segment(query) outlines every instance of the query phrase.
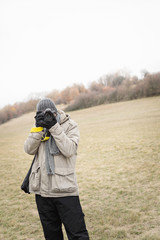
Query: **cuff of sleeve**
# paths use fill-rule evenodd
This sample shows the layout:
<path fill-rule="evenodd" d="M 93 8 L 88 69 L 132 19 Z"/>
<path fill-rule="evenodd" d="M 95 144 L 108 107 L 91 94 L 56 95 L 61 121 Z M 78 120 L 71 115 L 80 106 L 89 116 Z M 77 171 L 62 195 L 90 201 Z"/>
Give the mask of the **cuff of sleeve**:
<path fill-rule="evenodd" d="M 63 131 L 62 127 L 58 124 L 60 123 L 57 123 L 49 129 L 50 133 L 54 135 L 60 135 Z"/>
<path fill-rule="evenodd" d="M 43 127 L 32 127 L 30 131 L 30 133 L 34 133 L 43 131 Z"/>

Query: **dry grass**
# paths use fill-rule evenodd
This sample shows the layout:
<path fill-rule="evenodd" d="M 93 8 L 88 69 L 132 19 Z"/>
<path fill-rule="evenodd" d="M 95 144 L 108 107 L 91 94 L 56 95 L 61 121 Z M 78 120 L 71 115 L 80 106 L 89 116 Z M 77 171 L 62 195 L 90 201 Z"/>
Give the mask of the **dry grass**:
<path fill-rule="evenodd" d="M 78 122 L 81 134 L 81 138 L 76 168 L 79 185 L 81 203 L 86 216 L 86 222 L 90 235 L 90 240 L 114 240 L 118 239 L 129 240 L 160 240 L 160 206 L 159 208 L 160 196 L 159 192 L 160 184 L 160 140 L 160 97 L 154 97 L 126 102 L 100 106 L 74 112 L 70 113 L 72 118 Z M 30 164 L 32 157 L 24 153 L 23 148 L 23 144 L 33 123 L 33 118 L 34 114 L 30 113 L 0 126 L 0 153 L 1 157 L 0 164 L 0 240 L 37 240 L 44 239 L 36 208 L 34 201 L 34 195 L 26 195 L 19 189 L 24 176 Z"/>

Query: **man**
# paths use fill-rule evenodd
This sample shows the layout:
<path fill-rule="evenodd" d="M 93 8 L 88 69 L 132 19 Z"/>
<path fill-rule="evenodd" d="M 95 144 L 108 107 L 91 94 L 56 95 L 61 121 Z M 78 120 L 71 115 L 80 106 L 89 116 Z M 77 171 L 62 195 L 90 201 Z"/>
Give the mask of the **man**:
<path fill-rule="evenodd" d="M 46 240 L 63 240 L 62 223 L 63 223 L 69 240 L 89 240 L 88 232 L 87 232 L 85 224 L 84 217 L 80 203 L 75 171 L 76 158 L 79 139 L 79 133 L 77 125 L 71 118 L 62 111 L 58 111 L 53 101 L 48 98 L 46 98 L 39 101 L 37 105 L 35 120 L 35 127 L 31 128 L 30 133 L 24 145 L 25 152 L 32 155 L 35 155 L 35 159 L 29 179 L 29 189 L 30 193 L 35 193 L 36 202 L 45 237 Z"/>

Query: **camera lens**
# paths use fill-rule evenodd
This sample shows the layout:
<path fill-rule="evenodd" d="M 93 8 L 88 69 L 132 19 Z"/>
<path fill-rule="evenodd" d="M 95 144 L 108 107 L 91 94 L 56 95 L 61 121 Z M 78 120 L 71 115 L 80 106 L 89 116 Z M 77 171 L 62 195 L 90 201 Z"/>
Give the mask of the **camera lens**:
<path fill-rule="evenodd" d="M 53 119 L 53 113 L 51 112 L 46 112 L 44 116 L 44 121 L 52 121 Z"/>

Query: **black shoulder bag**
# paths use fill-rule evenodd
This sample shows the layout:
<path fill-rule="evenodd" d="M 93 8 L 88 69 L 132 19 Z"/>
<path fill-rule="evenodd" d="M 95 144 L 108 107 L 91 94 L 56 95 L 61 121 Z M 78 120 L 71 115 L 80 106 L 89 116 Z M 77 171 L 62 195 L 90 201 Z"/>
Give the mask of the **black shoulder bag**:
<path fill-rule="evenodd" d="M 21 190 L 22 190 L 26 193 L 30 194 L 29 189 L 29 177 L 31 173 L 32 167 L 35 160 L 35 155 L 33 159 L 33 160 L 27 174 L 25 177 L 21 186 Z"/>

